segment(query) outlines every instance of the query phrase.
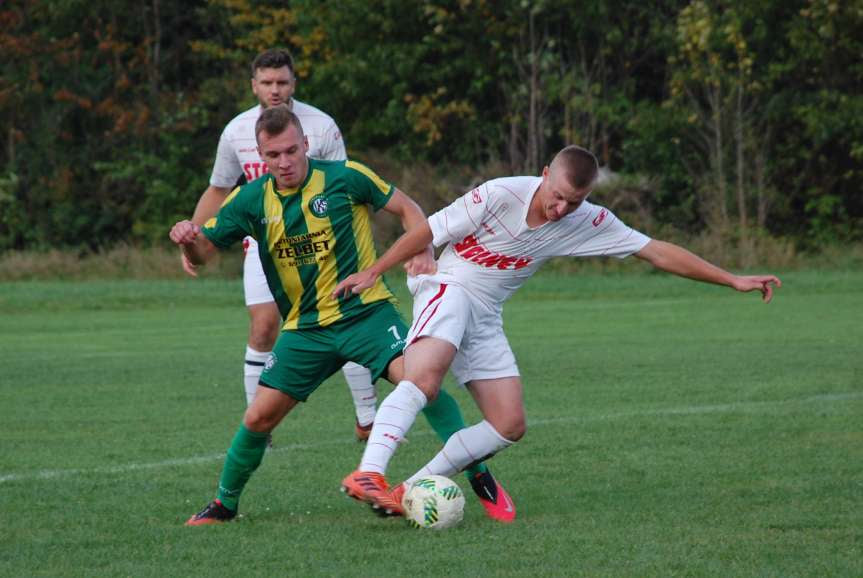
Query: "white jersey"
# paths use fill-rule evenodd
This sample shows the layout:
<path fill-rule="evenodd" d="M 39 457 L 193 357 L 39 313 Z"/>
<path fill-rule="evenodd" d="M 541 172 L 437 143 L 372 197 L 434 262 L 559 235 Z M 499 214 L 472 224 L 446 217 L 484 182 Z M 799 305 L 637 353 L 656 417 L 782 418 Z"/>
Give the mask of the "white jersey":
<path fill-rule="evenodd" d="M 255 124 L 263 109 L 258 105 L 238 115 L 225 126 L 219 141 L 216 158 L 210 180 L 212 186 L 231 189 L 236 185 L 240 175 L 245 174 L 246 180 L 250 182 L 267 172 L 266 166 L 259 156 L 254 130 Z M 346 153 L 341 134 L 334 120 L 329 115 L 314 107 L 293 99 L 292 110 L 298 117 L 309 143 L 308 157 L 325 160 L 346 160 Z"/>
<path fill-rule="evenodd" d="M 542 181 L 542 177 L 509 177 L 488 181 L 428 218 L 436 247 L 447 244 L 438 261 L 438 273 L 433 277 L 442 282 L 460 285 L 494 311 L 500 312 L 503 303 L 549 258 L 561 256 L 611 256 L 622 258 L 641 250 L 651 239 L 624 224 L 606 208 L 584 201 L 578 209 L 556 222 L 547 222 L 536 228 L 529 227 L 526 222 L 529 206 Z"/>

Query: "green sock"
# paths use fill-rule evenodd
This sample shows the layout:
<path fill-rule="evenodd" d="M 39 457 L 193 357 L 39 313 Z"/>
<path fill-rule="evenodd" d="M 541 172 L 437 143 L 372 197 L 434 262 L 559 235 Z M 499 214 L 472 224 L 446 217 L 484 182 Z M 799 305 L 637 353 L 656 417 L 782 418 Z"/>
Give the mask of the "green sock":
<path fill-rule="evenodd" d="M 241 424 L 228 451 L 220 479 L 218 497 L 225 507 L 235 511 L 237 510 L 240 494 L 252 474 L 260 464 L 267 447 L 268 432 L 255 432 L 247 429 L 244 424 Z"/>
<path fill-rule="evenodd" d="M 444 444 L 452 434 L 466 427 L 464 420 L 457 402 L 453 396 L 443 389 L 441 389 L 436 399 L 424 407 L 423 412 L 427 420 Z M 487 468 L 483 462 L 472 465 L 464 471 L 469 481 L 477 474 L 486 472 Z"/>

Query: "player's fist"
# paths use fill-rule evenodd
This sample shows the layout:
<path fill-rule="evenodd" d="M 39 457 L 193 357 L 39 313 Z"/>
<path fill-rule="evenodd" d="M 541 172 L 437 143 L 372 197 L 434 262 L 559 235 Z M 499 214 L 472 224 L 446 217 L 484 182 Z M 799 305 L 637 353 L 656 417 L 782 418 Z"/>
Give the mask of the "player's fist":
<path fill-rule="evenodd" d="M 172 228 L 169 234 L 170 239 L 175 243 L 179 245 L 186 245 L 194 243 L 200 232 L 200 227 L 189 220 L 184 220 L 176 223 Z"/>
<path fill-rule="evenodd" d="M 352 295 L 360 294 L 363 291 L 373 286 L 379 276 L 369 270 L 365 270 L 360 272 L 352 274 L 339 283 L 331 294 L 331 299 L 346 298 Z"/>
<path fill-rule="evenodd" d="M 437 269 L 437 265 L 431 245 L 424 250 L 408 260 L 404 264 L 404 268 L 408 276 L 429 275 L 434 274 Z"/>

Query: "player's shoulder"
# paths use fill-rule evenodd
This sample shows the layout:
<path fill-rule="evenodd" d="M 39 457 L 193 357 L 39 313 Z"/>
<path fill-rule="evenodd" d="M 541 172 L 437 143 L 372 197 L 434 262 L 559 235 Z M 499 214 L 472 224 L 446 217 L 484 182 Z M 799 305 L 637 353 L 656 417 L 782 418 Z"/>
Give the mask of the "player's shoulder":
<path fill-rule="evenodd" d="M 611 211 L 605 207 L 586 200 L 574 211 L 561 220 L 571 224 L 580 226 L 598 228 L 603 225 L 608 225 L 616 221 L 616 217 Z"/>
<path fill-rule="evenodd" d="M 343 161 L 328 161 L 332 163 L 340 163 L 346 173 L 355 176 L 362 176 L 370 178 L 379 178 L 373 169 L 361 161 L 351 159 L 347 159 Z"/>
<path fill-rule="evenodd" d="M 314 127 L 318 126 L 323 127 L 331 126 L 336 124 L 334 119 L 329 115 L 318 108 L 298 100 L 294 99 L 292 105 L 292 111 L 299 118 L 305 130 L 307 125 Z"/>
<path fill-rule="evenodd" d="M 308 157 L 310 170 L 318 170 L 325 174 L 326 182 L 332 184 L 338 182 L 354 182 L 358 179 L 362 179 L 367 178 L 374 174 L 373 171 L 361 163 L 347 159 L 337 160 L 330 160 Z"/>
<path fill-rule="evenodd" d="M 312 157 L 308 157 L 310 170 L 320 170 L 332 176 L 343 176 L 349 169 L 347 166 L 347 160 L 329 160 Z"/>
<path fill-rule="evenodd" d="M 238 186 L 228 197 L 236 196 L 236 202 L 246 203 L 250 202 L 254 202 L 262 196 L 266 192 L 267 188 L 274 179 L 271 174 L 267 173 L 258 178 Z"/>
<path fill-rule="evenodd" d="M 260 105 L 256 105 L 242 112 L 237 115 L 226 124 L 223 133 L 229 137 L 233 137 L 240 134 L 244 137 L 251 129 L 252 135 L 254 132 L 254 126 L 257 120 L 260 115 L 261 109 Z"/>
<path fill-rule="evenodd" d="M 539 186 L 542 180 L 542 177 L 528 176 L 511 176 L 497 178 L 487 181 L 472 191 L 472 196 L 477 196 L 486 202 L 493 203 L 515 201 L 513 202 L 527 203 L 532 195 Z"/>
<path fill-rule="evenodd" d="M 361 162 L 349 159 L 342 161 L 328 161 L 338 167 L 345 179 L 360 189 L 366 190 L 369 185 L 387 195 L 390 190 L 394 189 L 394 186 L 378 175 L 373 169 Z"/>
<path fill-rule="evenodd" d="M 532 192 L 538 187 L 542 180 L 542 177 L 532 176 L 510 176 L 508 177 L 501 177 L 490 180 L 486 183 L 490 190 L 515 191 L 515 192 L 526 191 Z"/>

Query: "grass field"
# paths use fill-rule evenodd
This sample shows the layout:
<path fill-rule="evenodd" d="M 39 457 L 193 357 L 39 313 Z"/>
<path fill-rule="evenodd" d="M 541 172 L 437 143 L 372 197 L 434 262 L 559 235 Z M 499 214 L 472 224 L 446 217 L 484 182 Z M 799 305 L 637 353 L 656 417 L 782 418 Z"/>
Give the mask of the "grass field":
<path fill-rule="evenodd" d="M 765 307 L 757 297 L 659 275 L 548 275 L 535 278 L 509 303 L 505 322 L 524 377 L 530 430 L 524 440 L 489 464 L 517 501 L 518 521 L 507 527 L 485 519 L 463 476 L 456 479 L 469 494 L 465 520 L 458 528 L 440 533 L 416 531 L 397 519 L 381 520 L 337 491 L 340 478 L 355 467 L 362 448 L 352 439 L 352 407 L 341 376 L 334 377 L 275 431 L 275 444 L 245 491 L 238 524 L 188 529 L 181 523 L 213 497 L 222 459 L 244 408 L 240 375 L 246 324 L 239 280 L 0 283 L 0 576 L 179 576 L 202 575 L 440 576 L 862 576 L 863 565 L 863 272 L 797 272 L 788 274 L 774 302 Z M 389 469 L 394 481 L 411 474 L 439 445 L 421 418 Z M 479 417 L 464 391 L 454 390 L 471 422 Z"/>

